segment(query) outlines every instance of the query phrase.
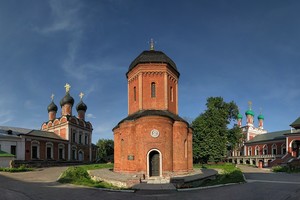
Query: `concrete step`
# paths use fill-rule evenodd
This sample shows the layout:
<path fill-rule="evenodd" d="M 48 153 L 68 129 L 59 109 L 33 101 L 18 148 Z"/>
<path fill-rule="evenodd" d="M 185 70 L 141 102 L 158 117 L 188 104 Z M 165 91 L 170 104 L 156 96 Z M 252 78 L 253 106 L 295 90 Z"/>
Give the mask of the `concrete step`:
<path fill-rule="evenodd" d="M 170 183 L 170 180 L 162 178 L 158 177 L 160 178 L 150 178 L 147 180 L 147 184 L 165 184 Z"/>

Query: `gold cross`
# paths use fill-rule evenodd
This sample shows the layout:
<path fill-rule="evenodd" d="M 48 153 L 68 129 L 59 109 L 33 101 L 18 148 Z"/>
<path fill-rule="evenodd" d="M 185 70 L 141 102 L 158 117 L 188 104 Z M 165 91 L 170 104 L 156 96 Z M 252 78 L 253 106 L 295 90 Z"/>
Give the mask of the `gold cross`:
<path fill-rule="evenodd" d="M 51 97 L 52 102 L 54 100 L 54 96 L 56 95 L 52 94 Z"/>
<path fill-rule="evenodd" d="M 65 86 L 64 87 L 66 88 L 66 92 L 67 94 L 70 90 L 71 87 L 67 82 Z"/>
<path fill-rule="evenodd" d="M 85 94 L 81 92 L 79 95 L 80 99 L 81 101 L 82 99 L 84 95 Z"/>
<path fill-rule="evenodd" d="M 150 50 L 154 50 L 154 39 L 152 37 L 150 40 Z"/>
<path fill-rule="evenodd" d="M 249 108 L 251 111 L 252 107 L 252 101 L 248 101 Z"/>

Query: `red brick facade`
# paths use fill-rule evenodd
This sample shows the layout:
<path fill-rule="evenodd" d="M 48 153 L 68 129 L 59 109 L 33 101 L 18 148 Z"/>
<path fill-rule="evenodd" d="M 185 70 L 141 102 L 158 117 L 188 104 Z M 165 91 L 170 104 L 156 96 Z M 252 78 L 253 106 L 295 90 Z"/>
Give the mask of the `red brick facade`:
<path fill-rule="evenodd" d="M 78 117 L 72 116 L 72 108 L 74 103 L 74 99 L 70 96 L 69 91 L 70 86 L 66 83 L 66 94 L 64 98 L 60 101 L 61 107 L 61 115 L 58 119 L 56 116 L 57 110 L 57 106 L 53 102 L 49 105 L 48 109 L 49 115 L 49 121 L 44 123 L 41 129 L 45 131 L 53 132 L 61 138 L 67 141 L 64 152 L 66 152 L 65 160 L 74 161 L 96 161 L 96 155 L 93 151 L 92 144 L 92 123 L 85 121 L 85 114 L 87 107 L 82 101 L 82 100 L 77 104 L 76 109 L 78 113 Z M 80 94 L 81 98 L 82 98 L 83 94 Z M 43 147 L 39 150 L 42 151 Z M 56 147 L 54 151 L 57 151 Z M 39 152 L 42 154 L 44 152 Z"/>
<path fill-rule="evenodd" d="M 154 60 L 148 59 L 148 62 L 139 62 L 130 69 L 127 74 L 128 84 L 128 117 L 123 120 L 113 129 L 114 133 L 114 171 L 118 172 L 137 173 L 145 174 L 146 177 L 157 176 L 168 176 L 171 174 L 184 173 L 193 170 L 192 159 L 192 131 L 187 122 L 178 116 L 178 83 L 179 73 L 176 68 L 167 62 L 157 62 L 154 56 Z M 161 52 L 157 52 L 153 50 L 145 53 L 155 55 L 158 53 L 163 56 L 167 56 Z M 145 56 L 142 52 L 141 56 Z"/>

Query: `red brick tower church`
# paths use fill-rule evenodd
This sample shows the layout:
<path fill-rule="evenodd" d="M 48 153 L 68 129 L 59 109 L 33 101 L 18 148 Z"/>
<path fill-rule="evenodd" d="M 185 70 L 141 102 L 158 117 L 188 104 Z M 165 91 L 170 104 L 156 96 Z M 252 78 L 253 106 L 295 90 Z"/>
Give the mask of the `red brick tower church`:
<path fill-rule="evenodd" d="M 72 108 L 74 104 L 74 98 L 70 94 L 70 84 L 65 84 L 66 92 L 65 96 L 61 99 L 60 103 L 61 109 L 61 116 L 58 117 L 56 116 L 58 108 L 54 103 L 53 100 L 54 95 L 52 95 L 52 101 L 48 107 L 48 114 L 49 118 L 48 121 L 43 123 L 41 130 L 46 131 L 53 132 L 61 138 L 67 141 L 67 146 L 63 145 L 54 148 L 54 154 L 58 154 L 59 160 L 76 161 L 93 161 L 96 159 L 96 155 L 92 148 L 92 133 L 93 129 L 91 123 L 85 120 L 85 115 L 87 108 L 86 104 L 82 101 L 83 93 L 80 93 L 80 101 L 77 105 L 76 108 L 78 115 L 77 117 L 72 115 Z"/>
<path fill-rule="evenodd" d="M 173 174 L 184 173 L 193 170 L 192 159 L 192 131 L 187 122 L 178 115 L 178 85 L 179 73 L 175 64 L 167 55 L 160 51 L 154 51 L 153 42 L 151 42 L 151 46 L 149 51 L 143 51 L 130 65 L 126 74 L 128 82 L 128 116 L 124 119 L 113 129 L 114 133 L 114 172 L 138 173 L 142 173 L 148 178 L 154 176 L 167 177 Z"/>

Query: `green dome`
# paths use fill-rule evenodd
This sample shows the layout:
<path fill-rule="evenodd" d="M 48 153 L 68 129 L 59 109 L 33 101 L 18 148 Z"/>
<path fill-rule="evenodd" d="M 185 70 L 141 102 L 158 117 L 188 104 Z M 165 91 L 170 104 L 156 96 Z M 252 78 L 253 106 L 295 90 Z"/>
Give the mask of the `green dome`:
<path fill-rule="evenodd" d="M 264 116 L 261 114 L 258 116 L 258 120 L 262 119 L 263 120 L 264 120 Z"/>
<path fill-rule="evenodd" d="M 237 119 L 242 119 L 244 117 L 239 113 L 237 117 L 239 118 Z"/>
<path fill-rule="evenodd" d="M 247 115 L 245 116 L 250 115 L 254 116 L 254 112 L 253 111 L 249 109 L 250 110 L 248 110 L 244 113 Z"/>

